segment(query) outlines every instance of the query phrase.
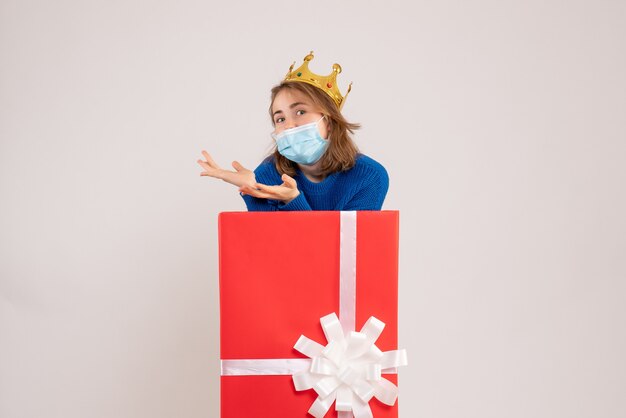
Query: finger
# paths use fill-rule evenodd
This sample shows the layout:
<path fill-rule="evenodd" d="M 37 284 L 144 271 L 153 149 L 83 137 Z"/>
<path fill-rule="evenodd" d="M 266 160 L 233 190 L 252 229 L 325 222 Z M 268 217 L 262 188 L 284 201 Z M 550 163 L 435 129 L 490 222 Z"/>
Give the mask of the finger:
<path fill-rule="evenodd" d="M 276 198 L 276 193 L 270 189 L 273 186 L 268 186 L 259 184 L 254 187 L 247 185 L 241 187 L 248 193 L 256 197 L 269 198 Z M 263 186 L 261 187 L 257 187 L 256 186 Z"/>
<path fill-rule="evenodd" d="M 250 185 L 243 185 L 239 187 L 239 191 L 242 192 L 249 194 L 250 194 L 257 191 L 258 190 L 254 188 L 249 186 Z"/>
<path fill-rule="evenodd" d="M 221 179 L 223 178 L 224 174 L 223 170 L 210 167 L 206 162 L 199 160 L 198 159 L 198 164 L 201 166 L 204 171 L 199 174 L 202 176 L 208 176 L 216 178 Z"/>
<path fill-rule="evenodd" d="M 282 174 L 281 178 L 287 187 L 293 189 L 297 188 L 297 183 L 293 178 L 286 174 Z"/>
<path fill-rule="evenodd" d="M 232 167 L 238 172 L 242 170 L 246 170 L 246 168 L 241 165 L 238 161 L 233 161 L 232 163 Z"/>
<path fill-rule="evenodd" d="M 206 176 L 218 179 L 222 179 L 222 178 L 218 173 L 214 172 L 211 172 L 205 171 L 200 173 L 200 176 Z"/>
<path fill-rule="evenodd" d="M 211 167 L 215 168 L 219 168 L 219 167 L 212 158 L 208 152 L 203 150 L 202 153 L 206 160 L 206 164 L 207 162 Z"/>
<path fill-rule="evenodd" d="M 203 170 L 207 171 L 211 171 L 214 169 L 208 165 L 205 161 L 199 160 L 196 162 L 201 166 Z"/>
<path fill-rule="evenodd" d="M 272 186 L 266 185 L 259 183 L 258 182 L 255 186 L 256 188 L 261 190 L 267 193 L 275 193 L 278 191 L 277 189 L 282 186 Z"/>
<path fill-rule="evenodd" d="M 273 195 L 264 192 L 256 189 L 249 186 L 243 186 L 238 190 L 241 192 L 248 195 L 259 198 L 272 198 Z"/>
<path fill-rule="evenodd" d="M 212 167 L 204 161 L 200 160 L 198 160 L 197 163 L 202 167 L 205 172 L 214 174 L 215 173 L 219 170 L 217 169 L 216 169 L 213 167 Z"/>

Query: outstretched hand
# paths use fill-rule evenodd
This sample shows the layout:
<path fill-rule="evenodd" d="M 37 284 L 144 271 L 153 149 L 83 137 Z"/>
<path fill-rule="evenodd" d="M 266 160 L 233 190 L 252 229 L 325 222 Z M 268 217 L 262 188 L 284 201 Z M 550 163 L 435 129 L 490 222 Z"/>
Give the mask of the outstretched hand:
<path fill-rule="evenodd" d="M 226 182 L 239 187 L 246 185 L 256 185 L 256 179 L 253 171 L 249 170 L 242 166 L 239 162 L 235 161 L 232 162 L 232 166 L 236 171 L 226 170 L 219 167 L 214 161 L 208 152 L 203 150 L 202 153 L 206 161 L 200 160 L 197 161 L 204 171 L 199 174 L 202 176 L 208 176 L 220 179 Z"/>
<path fill-rule="evenodd" d="M 281 201 L 285 203 L 288 203 L 297 197 L 300 193 L 297 187 L 296 181 L 291 177 L 284 173 L 281 178 L 284 182 L 280 185 L 272 186 L 256 183 L 252 186 L 248 185 L 244 185 L 239 188 L 240 193 L 256 197 Z"/>

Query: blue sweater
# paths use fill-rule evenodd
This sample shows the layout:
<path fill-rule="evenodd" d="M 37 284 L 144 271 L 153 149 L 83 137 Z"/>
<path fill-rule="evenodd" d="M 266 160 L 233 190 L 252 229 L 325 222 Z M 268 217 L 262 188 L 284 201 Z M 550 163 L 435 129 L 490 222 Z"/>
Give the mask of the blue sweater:
<path fill-rule="evenodd" d="M 300 195 L 287 204 L 274 200 L 262 199 L 246 195 L 242 196 L 249 211 L 293 211 L 316 210 L 330 211 L 349 210 L 380 210 L 387 192 L 389 182 L 388 175 L 384 167 L 379 163 L 365 155 L 359 154 L 353 167 L 347 171 L 330 174 L 322 181 L 318 183 L 310 181 L 297 167 L 295 177 Z M 269 185 L 278 185 L 282 184 L 281 176 L 275 167 L 273 157 L 268 157 L 254 170 L 257 183 Z"/>

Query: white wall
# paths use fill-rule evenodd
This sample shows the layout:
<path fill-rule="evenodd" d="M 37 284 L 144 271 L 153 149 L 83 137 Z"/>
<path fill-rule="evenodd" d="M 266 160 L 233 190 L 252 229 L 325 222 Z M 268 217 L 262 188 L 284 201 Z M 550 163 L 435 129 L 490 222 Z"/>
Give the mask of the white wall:
<path fill-rule="evenodd" d="M 355 137 L 361 149 L 387 166 L 392 181 L 385 208 L 401 210 L 400 345 L 409 350 L 411 366 L 401 371 L 401 416 L 438 418 L 623 417 L 626 410 L 626 232 L 624 183 L 626 179 L 626 7 L 624 1 L 540 1 L 334 2 L 82 1 L 2 0 L 0 14 L 0 418 L 218 417 L 217 212 L 246 209 L 232 186 L 201 177 L 195 161 L 204 147 L 226 166 L 235 158 L 254 168 L 269 146 L 268 90 L 284 76 L 289 65 L 314 49 L 313 71 L 326 72 L 335 61 L 343 65 L 342 88 L 355 81 L 344 114 L 364 127 Z"/>

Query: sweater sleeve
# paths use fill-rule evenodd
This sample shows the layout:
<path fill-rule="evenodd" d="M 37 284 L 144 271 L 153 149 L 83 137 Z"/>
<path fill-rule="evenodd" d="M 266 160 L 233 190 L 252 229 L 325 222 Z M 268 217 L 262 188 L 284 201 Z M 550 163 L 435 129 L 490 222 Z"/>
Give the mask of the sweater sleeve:
<path fill-rule="evenodd" d="M 272 200 L 264 199 L 259 198 L 248 195 L 241 195 L 247 207 L 248 211 L 275 211 L 279 210 L 277 202 Z"/>
<path fill-rule="evenodd" d="M 278 210 L 283 211 L 310 211 L 312 210 L 306 198 L 302 192 L 296 198 L 289 202 L 290 203 L 285 204 L 281 202 L 278 203 Z"/>

